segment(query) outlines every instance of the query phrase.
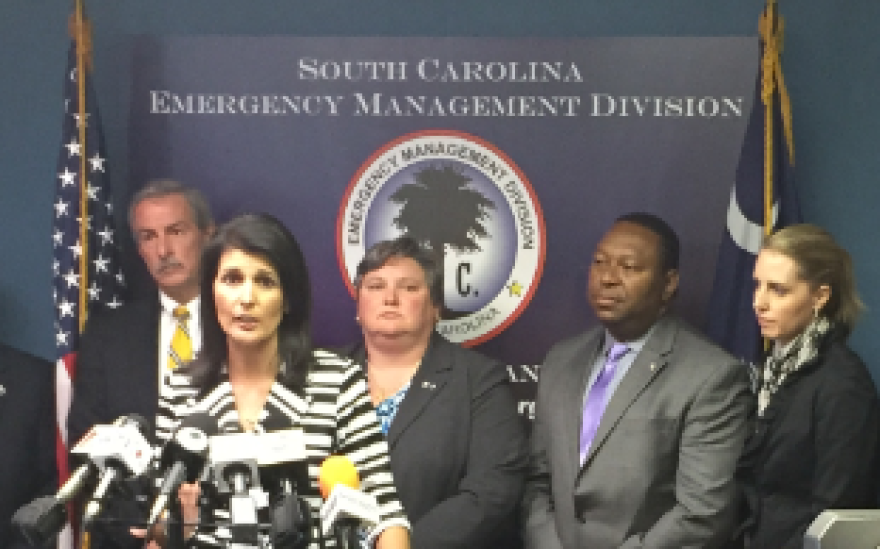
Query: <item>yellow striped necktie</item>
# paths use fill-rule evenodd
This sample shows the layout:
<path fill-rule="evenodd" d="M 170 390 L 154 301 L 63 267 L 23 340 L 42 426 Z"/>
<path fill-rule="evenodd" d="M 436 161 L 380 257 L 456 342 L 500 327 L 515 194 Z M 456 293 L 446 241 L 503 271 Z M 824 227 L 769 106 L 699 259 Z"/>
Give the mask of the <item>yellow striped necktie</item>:
<path fill-rule="evenodd" d="M 192 344 L 188 329 L 187 322 L 190 314 L 185 306 L 179 306 L 174 309 L 173 315 L 176 325 L 171 341 L 168 358 L 167 367 L 171 369 L 181 366 L 192 359 Z"/>

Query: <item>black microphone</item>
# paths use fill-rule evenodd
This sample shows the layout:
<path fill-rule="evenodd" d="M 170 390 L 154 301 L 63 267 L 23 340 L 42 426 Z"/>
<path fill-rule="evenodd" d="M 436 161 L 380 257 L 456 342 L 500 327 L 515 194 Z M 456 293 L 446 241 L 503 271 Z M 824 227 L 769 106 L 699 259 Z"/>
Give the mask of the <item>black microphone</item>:
<path fill-rule="evenodd" d="M 234 544 L 257 545 L 259 536 L 258 508 L 261 504 L 252 497 L 251 489 L 258 489 L 261 485 L 256 459 L 240 459 L 220 462 L 212 464 L 212 470 L 217 487 L 217 493 L 224 496 L 228 496 L 229 514 L 230 523 L 228 527 L 231 537 L 230 541 Z"/>
<path fill-rule="evenodd" d="M 259 503 L 252 498 L 251 490 L 261 487 L 257 462 L 258 450 L 255 443 L 255 435 L 249 433 L 218 435 L 210 438 L 210 461 L 217 494 L 228 499 L 229 523 L 232 544 L 257 544 L 259 535 L 258 509 Z"/>
<path fill-rule="evenodd" d="M 301 429 L 283 429 L 278 431 L 258 433 L 240 433 L 221 435 L 211 437 L 210 457 L 218 493 L 229 495 L 229 504 L 231 527 L 234 541 L 246 542 L 253 540 L 256 533 L 256 509 L 268 506 L 271 518 L 270 535 L 276 548 L 293 548 L 306 547 L 310 539 L 311 518 L 307 503 L 297 495 L 297 486 L 308 486 L 304 436 Z"/>
<path fill-rule="evenodd" d="M 299 460 L 290 462 L 261 466 L 260 473 L 263 487 L 269 494 L 270 536 L 273 547 L 277 549 L 305 549 L 311 541 L 311 532 L 312 518 L 310 506 L 299 494 L 301 487 L 309 486 L 308 475 L 308 464 Z"/>
<path fill-rule="evenodd" d="M 216 421 L 207 414 L 194 414 L 185 418 L 169 440 L 163 448 L 160 458 L 160 466 L 165 472 L 160 487 L 149 516 L 148 527 L 152 527 L 165 510 L 173 494 L 183 482 L 194 482 L 199 479 L 207 461 L 209 446 L 209 437 L 217 432 Z"/>
<path fill-rule="evenodd" d="M 311 526 L 313 521 L 310 507 L 306 501 L 300 497 L 295 490 L 287 493 L 282 493 L 270 498 L 270 539 L 274 548 L 279 549 L 303 549 L 308 547 L 311 542 Z"/>
<path fill-rule="evenodd" d="M 54 496 L 43 496 L 21 507 L 15 514 L 12 521 L 32 545 L 40 546 L 59 533 L 68 520 L 66 506 L 71 501 L 87 486 L 91 484 L 101 469 L 96 463 L 98 453 L 106 453 L 107 447 L 100 442 L 97 432 L 103 429 L 116 427 L 120 428 L 132 421 L 144 422 L 139 416 L 122 416 L 111 425 L 94 426 L 74 447 L 72 453 L 86 456 L 86 461 L 75 470 Z M 94 459 L 90 452 L 96 452 Z"/>
<path fill-rule="evenodd" d="M 86 455 L 101 472 L 97 486 L 83 513 L 83 527 L 88 528 L 100 513 L 102 504 L 111 486 L 116 480 L 129 476 L 137 476 L 142 474 L 148 469 L 152 456 L 152 448 L 143 434 L 149 429 L 146 420 L 139 415 L 131 414 L 109 426 L 99 424 L 77 444 L 71 453 Z"/>
<path fill-rule="evenodd" d="M 32 546 L 40 546 L 59 533 L 68 520 L 67 505 L 74 498 L 93 480 L 97 472 L 97 468 L 89 461 L 77 468 L 71 475 L 68 480 L 58 491 L 55 496 L 44 496 L 36 499 L 18 509 L 12 519 L 12 523 L 19 529 Z"/>

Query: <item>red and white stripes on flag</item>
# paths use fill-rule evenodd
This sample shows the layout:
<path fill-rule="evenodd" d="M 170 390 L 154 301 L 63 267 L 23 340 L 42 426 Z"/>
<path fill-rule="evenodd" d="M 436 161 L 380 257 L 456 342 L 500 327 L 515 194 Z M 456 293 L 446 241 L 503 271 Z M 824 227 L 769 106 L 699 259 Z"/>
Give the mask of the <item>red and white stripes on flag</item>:
<path fill-rule="evenodd" d="M 72 397 L 72 380 L 75 373 L 75 358 L 80 336 L 88 315 L 100 307 L 114 308 L 121 305 L 125 280 L 119 266 L 111 195 L 106 170 L 106 159 L 98 111 L 90 81 L 90 35 L 88 25 L 83 16 L 81 1 L 77 1 L 70 27 L 72 36 L 63 88 L 64 112 L 61 147 L 58 159 L 52 240 L 53 252 L 53 295 L 55 307 L 55 333 L 58 358 L 56 365 L 56 415 L 57 421 L 56 454 L 60 481 L 64 482 L 68 476 L 66 423 Z M 59 549 L 68 549 L 74 547 L 72 531 L 68 525 L 59 540 Z"/>

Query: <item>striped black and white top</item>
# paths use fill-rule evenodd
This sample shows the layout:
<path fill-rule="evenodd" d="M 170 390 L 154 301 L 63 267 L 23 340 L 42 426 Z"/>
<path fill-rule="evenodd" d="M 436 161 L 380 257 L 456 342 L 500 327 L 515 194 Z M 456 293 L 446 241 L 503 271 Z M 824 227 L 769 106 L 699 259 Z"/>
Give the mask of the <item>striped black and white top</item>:
<path fill-rule="evenodd" d="M 370 534 L 370 540 L 392 524 L 410 528 L 396 492 L 390 467 L 387 443 L 368 395 L 366 384 L 359 366 L 328 351 L 314 350 L 315 365 L 309 373 L 303 394 L 297 394 L 277 382 L 273 384 L 255 429 L 256 433 L 280 430 L 294 427 L 303 429 L 308 463 L 309 488 L 301 493 L 310 506 L 316 523 L 321 502 L 317 479 L 320 465 L 329 455 L 345 455 L 353 462 L 359 474 L 363 491 L 374 496 L 379 504 L 381 521 Z M 162 445 L 166 442 L 183 419 L 190 414 L 201 413 L 216 418 L 219 434 L 242 432 L 231 386 L 225 376 L 219 385 L 202 398 L 198 398 L 200 388 L 194 386 L 188 375 L 171 373 L 162 388 L 157 419 L 157 437 Z M 201 531 L 190 539 L 197 546 L 223 546 L 222 541 L 210 531 Z M 314 524 L 311 547 L 336 547 L 335 541 L 331 535 L 319 544 L 319 525 Z M 218 522 L 230 518 L 226 510 L 217 510 L 215 518 Z"/>

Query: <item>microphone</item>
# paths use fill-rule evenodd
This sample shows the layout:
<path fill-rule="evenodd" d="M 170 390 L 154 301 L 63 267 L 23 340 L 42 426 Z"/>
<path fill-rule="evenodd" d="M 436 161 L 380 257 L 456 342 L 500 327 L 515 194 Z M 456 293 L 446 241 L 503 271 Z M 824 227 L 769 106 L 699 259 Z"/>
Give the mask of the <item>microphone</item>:
<path fill-rule="evenodd" d="M 60 532 L 67 520 L 67 512 L 66 505 L 76 497 L 87 486 L 91 484 L 100 469 L 91 455 L 80 447 L 84 444 L 88 448 L 95 446 L 94 440 L 98 435 L 94 432 L 97 426 L 92 428 L 75 447 L 72 453 L 86 454 L 86 461 L 75 470 L 54 496 L 40 497 L 18 509 L 12 521 L 33 546 L 41 546 Z M 104 425 L 100 428 L 121 427 L 131 421 L 143 421 L 139 416 L 121 416 L 110 426 Z"/>
<path fill-rule="evenodd" d="M 210 450 L 212 461 L 212 471 L 216 484 L 216 493 L 228 497 L 228 503 L 230 524 L 229 529 L 232 544 L 257 545 L 259 536 L 258 508 L 266 507 L 267 503 L 263 493 L 258 489 L 261 485 L 257 468 L 256 458 L 247 458 L 225 459 L 221 457 L 215 462 L 216 454 L 213 445 Z"/>
<path fill-rule="evenodd" d="M 270 532 L 271 546 L 277 549 L 303 549 L 308 547 L 311 542 L 311 532 L 312 516 L 310 507 L 306 501 L 298 496 L 293 484 L 288 482 L 283 484 L 281 492 L 270 498 Z"/>
<path fill-rule="evenodd" d="M 201 413 L 186 417 L 163 448 L 160 457 L 160 466 L 165 472 L 155 500 L 150 512 L 148 523 L 148 529 L 153 526 L 165 510 L 172 496 L 183 482 L 194 482 L 199 479 L 202 471 L 206 464 L 209 446 L 209 435 L 214 434 L 217 429 L 215 420 L 206 414 Z"/>
<path fill-rule="evenodd" d="M 54 498 L 58 504 L 64 505 L 72 500 L 87 483 L 91 481 L 97 470 L 91 462 L 87 462 L 77 468 L 70 476 L 63 486 L 59 489 Z"/>
<path fill-rule="evenodd" d="M 148 428 L 147 422 L 140 416 L 133 414 L 119 419 L 111 425 L 95 425 L 70 452 L 76 455 L 85 455 L 101 473 L 91 499 L 86 506 L 83 516 L 83 527 L 88 528 L 100 512 L 103 500 L 114 481 L 125 476 L 138 476 L 146 471 L 152 457 L 152 449 L 143 434 Z"/>
<path fill-rule="evenodd" d="M 307 458 L 303 431 L 299 429 L 286 429 L 271 432 L 255 433 L 251 432 L 214 435 L 209 438 L 209 458 L 212 465 L 219 463 L 253 460 L 261 468 L 283 465 L 294 462 L 305 462 Z"/>
<path fill-rule="evenodd" d="M 261 458 L 258 463 L 264 488 L 269 494 L 270 520 L 270 539 L 275 549 L 303 549 L 309 546 L 312 537 L 311 533 L 312 517 L 310 505 L 298 495 L 298 487 L 309 486 L 308 471 L 303 434 L 300 429 L 288 429 L 282 431 L 260 434 L 257 438 L 265 438 L 262 445 Z"/>
<path fill-rule="evenodd" d="M 233 537 L 237 541 L 252 542 L 257 528 L 256 509 L 269 508 L 272 545 L 277 548 L 290 548 L 307 547 L 311 537 L 310 532 L 311 518 L 308 504 L 297 495 L 298 485 L 308 485 L 304 436 L 301 429 L 285 429 L 273 432 L 224 434 L 210 437 L 210 460 L 218 494 L 230 495 L 229 506 Z"/>
<path fill-rule="evenodd" d="M 95 477 L 97 470 L 90 462 L 82 465 L 73 472 L 66 483 L 59 489 L 55 496 L 45 496 L 37 498 L 18 509 L 12 518 L 12 522 L 21 532 L 31 545 L 42 546 L 62 530 L 68 518 L 66 505 Z"/>
<path fill-rule="evenodd" d="M 359 526 L 371 528 L 380 522 L 378 503 L 374 497 L 359 490 L 360 483 L 357 470 L 351 460 L 345 456 L 330 456 L 321 464 L 319 472 L 319 488 L 325 501 L 320 510 L 323 534 L 327 537 L 333 529 L 339 546 L 346 549 L 359 547 L 357 532 Z"/>

